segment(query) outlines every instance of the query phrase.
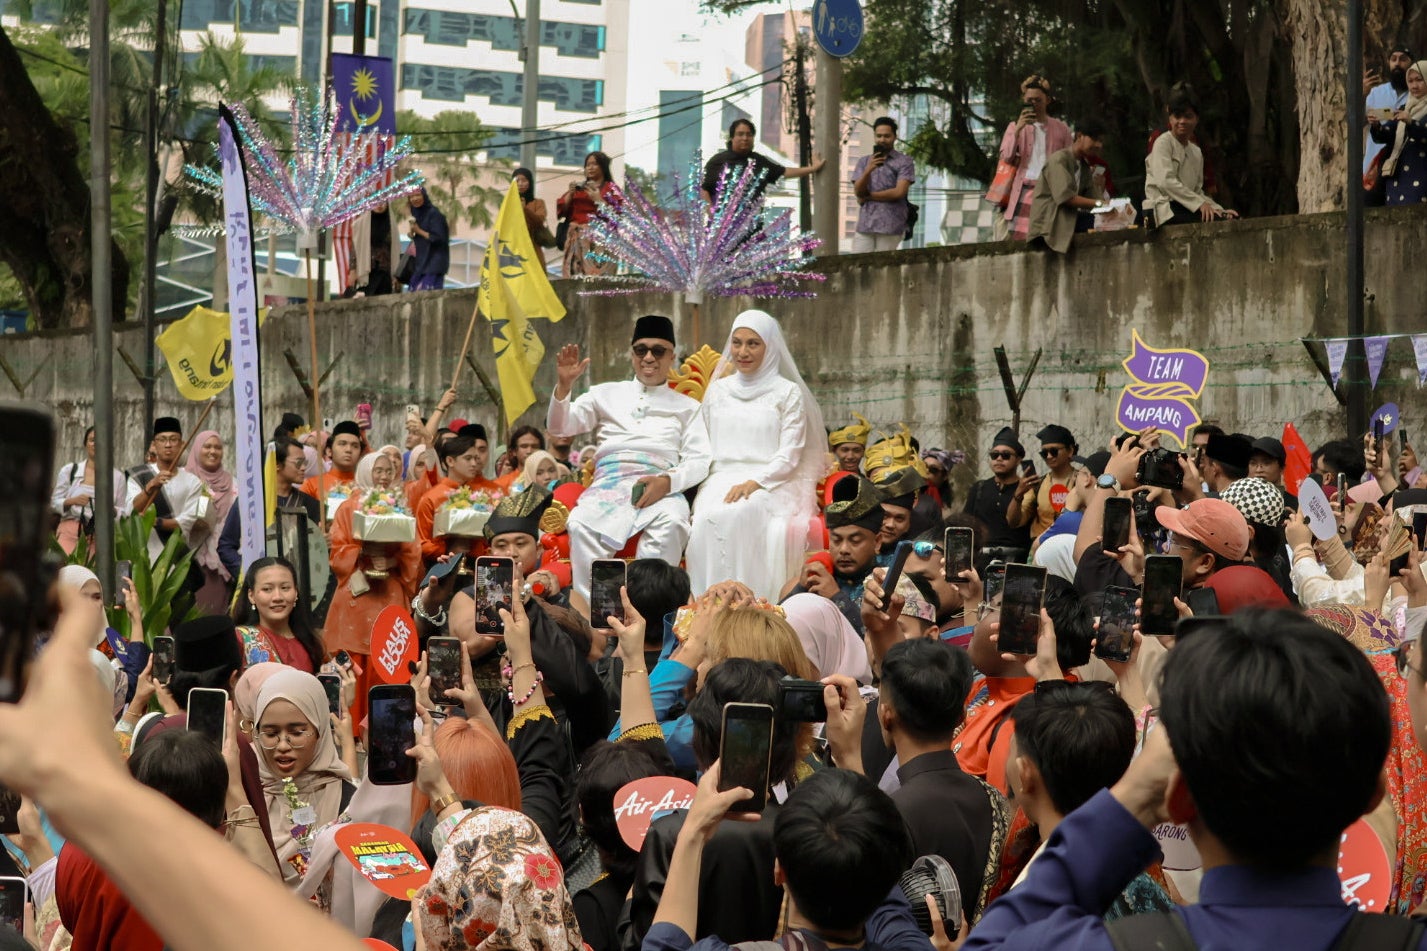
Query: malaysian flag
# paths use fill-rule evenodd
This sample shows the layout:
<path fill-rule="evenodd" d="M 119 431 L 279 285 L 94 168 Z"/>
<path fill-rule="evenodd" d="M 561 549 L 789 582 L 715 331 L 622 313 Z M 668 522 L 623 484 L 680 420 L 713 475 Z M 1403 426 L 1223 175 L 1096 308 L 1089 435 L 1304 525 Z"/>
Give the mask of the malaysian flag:
<path fill-rule="evenodd" d="M 333 53 L 332 57 L 332 82 L 343 112 L 339 127 L 343 134 L 344 147 L 351 149 L 360 140 L 364 164 L 370 164 L 394 144 L 396 136 L 396 113 L 394 64 L 391 58 Z M 340 287 L 349 287 L 356 256 L 352 242 L 352 224 L 350 220 L 333 227 L 334 251 Z M 387 173 L 382 184 L 387 187 L 395 178 L 394 170 Z"/>

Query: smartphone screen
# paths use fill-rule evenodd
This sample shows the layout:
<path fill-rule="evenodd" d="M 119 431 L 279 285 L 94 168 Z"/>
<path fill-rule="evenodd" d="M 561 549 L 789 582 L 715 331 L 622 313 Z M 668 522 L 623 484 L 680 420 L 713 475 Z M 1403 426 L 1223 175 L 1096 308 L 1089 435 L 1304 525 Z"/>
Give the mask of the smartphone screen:
<path fill-rule="evenodd" d="M 166 635 L 156 635 L 153 640 L 153 652 L 152 675 L 158 683 L 166 685 L 172 677 L 175 667 L 176 652 L 173 637 Z"/>
<path fill-rule="evenodd" d="M 1218 616 L 1220 612 L 1217 594 L 1212 588 L 1203 587 L 1192 589 L 1185 594 L 1184 600 L 1195 617 L 1212 616 Z"/>
<path fill-rule="evenodd" d="M 1140 623 L 1141 631 L 1145 636 L 1158 635 L 1173 635 L 1178 619 L 1178 612 L 1173 601 L 1180 596 L 1182 588 L 1183 559 L 1174 555 L 1153 555 L 1146 558 L 1143 585 Z"/>
<path fill-rule="evenodd" d="M 1336 480 L 1336 500 L 1345 510 L 1348 503 L 1347 492 L 1347 478 L 1344 474 L 1338 473 Z"/>
<path fill-rule="evenodd" d="M 132 578 L 132 562 L 128 560 L 121 560 L 116 563 L 115 576 L 115 589 L 113 601 L 113 606 L 122 610 L 125 606 L 124 590 L 126 586 L 125 582 Z"/>
<path fill-rule="evenodd" d="M 17 934 L 23 934 L 26 903 L 30 900 L 28 882 L 22 877 L 0 877 L 0 922 L 12 928 Z"/>
<path fill-rule="evenodd" d="M 591 625 L 596 629 L 605 629 L 609 627 L 607 619 L 612 616 L 624 620 L 624 611 L 620 590 L 626 585 L 627 564 L 621 559 L 600 559 L 593 562 L 591 571 L 590 612 Z"/>
<path fill-rule="evenodd" d="M 761 813 L 766 804 L 769 775 L 773 726 L 773 708 L 765 704 L 728 703 L 724 705 L 720 752 L 720 791 L 744 786 L 753 793 L 752 797 L 735 805 L 734 811 Z"/>
<path fill-rule="evenodd" d="M 1002 592 L 1004 585 L 1006 564 L 994 564 L 988 566 L 983 585 L 983 600 L 989 602 Z"/>
<path fill-rule="evenodd" d="M 431 637 L 427 643 L 428 674 L 431 680 L 429 694 L 433 702 L 445 705 L 459 705 L 461 700 L 447 696 L 446 691 L 462 687 L 464 645 L 458 637 Z"/>
<path fill-rule="evenodd" d="M 1128 661 L 1133 643 L 1133 628 L 1136 619 L 1135 615 L 1136 603 L 1140 596 L 1139 589 L 1115 586 L 1106 586 L 1104 593 L 1098 632 L 1096 638 L 1095 655 L 1103 659 Z"/>
<path fill-rule="evenodd" d="M 416 762 L 405 753 L 415 745 L 416 736 L 414 725 L 416 714 L 415 690 L 408 685 L 393 684 L 373 686 L 369 692 L 369 736 L 370 750 L 367 764 L 369 779 L 375 785 L 400 785 L 414 782 Z"/>
<path fill-rule="evenodd" d="M 882 604 L 884 608 L 890 603 L 891 596 L 895 593 L 897 585 L 902 575 L 905 564 L 912 550 L 912 542 L 905 540 L 898 542 L 894 550 L 893 556 L 882 582 L 882 587 L 884 595 Z"/>
<path fill-rule="evenodd" d="M 1112 497 L 1105 500 L 1102 531 L 1102 547 L 1104 551 L 1118 553 L 1120 548 L 1128 544 L 1132 517 L 1133 502 L 1130 498 Z"/>
<path fill-rule="evenodd" d="M 512 559 L 488 556 L 477 557 L 475 572 L 476 632 L 483 635 L 494 636 L 503 636 L 504 625 L 499 613 L 502 609 L 508 612 L 513 609 L 513 598 L 514 568 Z"/>
<path fill-rule="evenodd" d="M 972 569 L 974 560 L 974 533 L 972 529 L 952 527 L 945 530 L 943 546 L 945 577 L 948 582 L 957 583 L 964 581 L 960 573 Z"/>
<path fill-rule="evenodd" d="M 1412 530 L 1419 549 L 1423 548 L 1427 548 L 1427 510 L 1414 511 L 1412 525 Z"/>
<path fill-rule="evenodd" d="M 342 681 L 339 675 L 327 673 L 317 675 L 326 695 L 329 713 L 339 716 L 342 708 Z"/>
<path fill-rule="evenodd" d="M 827 712 L 823 691 L 824 684 L 786 676 L 779 684 L 779 699 L 778 718 L 784 721 L 818 723 L 826 722 Z"/>
<path fill-rule="evenodd" d="M 0 834 L 11 835 L 19 834 L 18 812 L 21 805 L 21 798 L 20 794 L 0 784 Z"/>
<path fill-rule="evenodd" d="M 45 611 L 47 582 L 42 576 L 49 535 L 47 490 L 53 459 L 53 423 L 49 414 L 30 406 L 6 403 L 0 405 L 5 422 L 0 428 L 0 701 L 16 701 L 22 692 L 25 667 L 32 656 L 34 635 L 41 626 Z"/>
<path fill-rule="evenodd" d="M 1025 477 L 1032 477 L 1036 475 L 1036 468 L 1034 462 L 1029 459 L 1025 459 L 1020 464 L 1022 472 Z"/>
<path fill-rule="evenodd" d="M 1006 565 L 1004 586 L 1002 592 L 998 646 L 999 652 L 1027 655 L 1035 655 L 1041 621 L 1040 616 L 1046 584 L 1046 568 L 1021 564 Z"/>
<path fill-rule="evenodd" d="M 187 710 L 187 729 L 205 735 L 221 746 L 224 741 L 226 727 L 228 694 L 225 690 L 208 688 L 194 688 L 189 692 Z"/>

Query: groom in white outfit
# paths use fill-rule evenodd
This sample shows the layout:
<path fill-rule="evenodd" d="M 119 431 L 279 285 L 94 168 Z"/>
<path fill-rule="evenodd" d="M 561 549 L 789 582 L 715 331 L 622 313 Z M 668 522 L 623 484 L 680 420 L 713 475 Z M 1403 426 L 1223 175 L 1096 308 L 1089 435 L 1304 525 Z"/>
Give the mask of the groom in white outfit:
<path fill-rule="evenodd" d="M 557 358 L 558 381 L 547 413 L 547 430 L 553 439 L 598 431 L 594 478 L 571 513 L 567 527 L 570 538 L 573 588 L 588 603 L 592 561 L 613 556 L 637 533 L 642 533 L 637 548 L 637 558 L 657 558 L 678 566 L 690 532 L 690 509 L 682 493 L 704 481 L 711 464 L 709 437 L 697 401 L 668 387 L 668 376 L 675 358 L 673 324 L 666 316 L 645 315 L 635 323 L 631 353 L 635 379 L 596 385 L 571 403 L 572 385 L 590 365 L 573 344 L 563 347 Z"/>

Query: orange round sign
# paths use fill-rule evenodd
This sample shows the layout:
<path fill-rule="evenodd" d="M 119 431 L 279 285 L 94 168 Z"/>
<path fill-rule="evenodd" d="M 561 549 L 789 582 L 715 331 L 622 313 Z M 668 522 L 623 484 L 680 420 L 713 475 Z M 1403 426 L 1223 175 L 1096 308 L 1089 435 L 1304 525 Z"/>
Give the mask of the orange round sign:
<path fill-rule="evenodd" d="M 616 792 L 613 805 L 618 829 L 622 839 L 632 850 L 639 851 L 652 821 L 665 813 L 691 806 L 696 790 L 695 785 L 687 780 L 669 776 L 653 776 L 628 783 Z"/>
<path fill-rule="evenodd" d="M 1392 882 L 1392 865 L 1380 839 L 1365 820 L 1359 819 L 1345 830 L 1341 837 L 1337 868 L 1342 884 L 1342 900 L 1364 912 L 1387 912 Z"/>
<path fill-rule="evenodd" d="M 415 662 L 419 654 L 419 640 L 414 619 L 408 611 L 398 605 L 390 605 L 381 612 L 373 624 L 370 641 L 370 663 L 374 681 L 383 684 L 408 683 L 410 679 L 409 664 Z"/>
<path fill-rule="evenodd" d="M 1052 508 L 1056 513 L 1060 513 L 1064 509 L 1068 493 L 1068 488 L 1061 484 L 1057 483 L 1052 485 L 1049 491 L 1049 496 Z"/>
<path fill-rule="evenodd" d="M 358 870 L 362 876 L 387 895 L 407 901 L 430 879 L 431 871 L 410 837 L 390 827 L 372 823 L 351 823 L 338 828 L 334 837 L 338 849 Z"/>

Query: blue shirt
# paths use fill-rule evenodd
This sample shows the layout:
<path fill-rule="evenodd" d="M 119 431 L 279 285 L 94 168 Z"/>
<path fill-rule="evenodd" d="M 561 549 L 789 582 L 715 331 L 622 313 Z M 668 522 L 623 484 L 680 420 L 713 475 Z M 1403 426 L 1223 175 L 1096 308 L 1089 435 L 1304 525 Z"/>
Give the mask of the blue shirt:
<path fill-rule="evenodd" d="M 1407 90 L 1399 92 L 1393 88 L 1389 81 L 1374 87 L 1366 98 L 1366 109 L 1385 108 L 1400 110 L 1404 108 L 1407 100 Z M 1376 155 L 1386 147 L 1385 143 L 1377 142 L 1369 136 L 1365 138 L 1364 161 L 1364 173 L 1370 168 Z"/>
<path fill-rule="evenodd" d="M 1161 854 L 1155 839 L 1106 789 L 1061 821 L 1023 883 L 993 903 L 973 930 L 962 951 L 1042 949 L 1050 951 L 1113 951 L 1102 916 L 1125 886 Z M 1285 872 L 1271 872 L 1245 866 L 1221 866 L 1204 872 L 1198 903 L 1178 909 L 1200 951 L 1329 951 L 1356 911 L 1342 901 L 1340 880 L 1332 868 L 1308 868 Z M 1427 951 L 1427 938 L 1419 947 Z"/>
<path fill-rule="evenodd" d="M 880 951 L 932 951 L 930 940 L 920 932 L 911 914 L 910 906 L 899 886 L 894 886 L 882 903 L 874 910 L 865 923 L 866 933 L 863 947 L 875 946 Z M 641 951 L 688 951 L 692 948 L 698 951 L 727 951 L 731 947 L 716 935 L 703 938 L 696 942 L 678 926 L 665 922 L 654 923 L 643 940 Z"/>

